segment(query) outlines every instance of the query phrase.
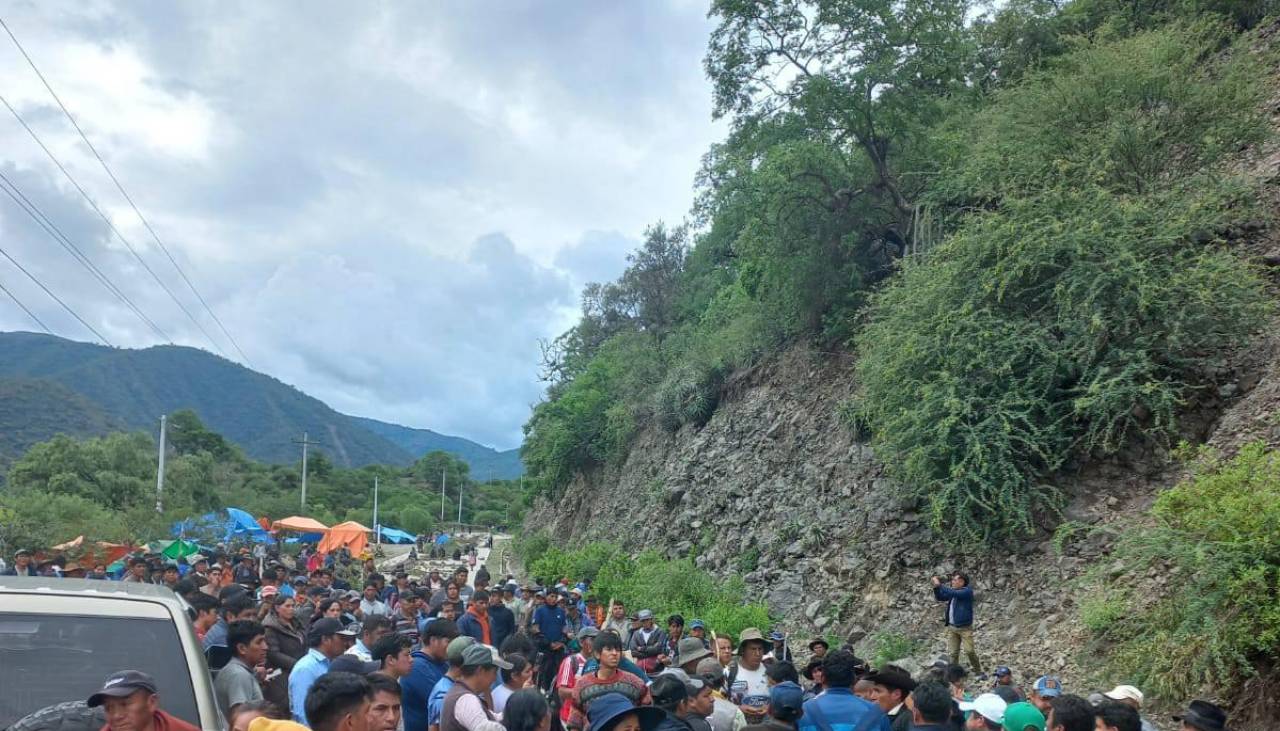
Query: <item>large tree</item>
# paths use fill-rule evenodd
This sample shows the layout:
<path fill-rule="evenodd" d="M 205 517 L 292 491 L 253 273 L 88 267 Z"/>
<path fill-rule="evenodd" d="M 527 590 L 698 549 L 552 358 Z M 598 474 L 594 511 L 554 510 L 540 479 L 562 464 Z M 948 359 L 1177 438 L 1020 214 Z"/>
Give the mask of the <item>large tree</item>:
<path fill-rule="evenodd" d="M 714 85 L 716 117 L 730 116 L 740 131 L 786 116 L 800 122 L 814 135 L 842 147 L 849 146 L 864 154 L 874 174 L 870 185 L 856 194 L 872 196 L 893 214 L 899 236 L 908 240 L 914 211 L 912 197 L 919 184 L 894 164 L 899 148 L 938 116 L 941 103 L 949 94 L 966 89 L 968 76 L 974 67 L 975 51 L 965 20 L 970 4 L 965 0 L 715 0 L 710 13 L 720 21 L 711 38 L 704 66 Z"/>

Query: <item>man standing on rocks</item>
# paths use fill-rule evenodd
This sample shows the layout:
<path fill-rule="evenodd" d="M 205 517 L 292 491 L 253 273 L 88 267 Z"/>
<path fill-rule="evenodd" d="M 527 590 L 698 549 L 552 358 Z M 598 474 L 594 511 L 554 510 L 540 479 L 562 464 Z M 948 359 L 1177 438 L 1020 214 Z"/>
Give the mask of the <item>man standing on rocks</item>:
<path fill-rule="evenodd" d="M 951 575 L 948 585 L 944 585 L 940 577 L 934 576 L 932 580 L 936 600 L 948 602 L 945 618 L 946 634 L 951 664 L 959 665 L 962 644 L 973 673 L 982 673 L 982 667 L 974 647 L 973 632 L 974 613 L 973 608 L 974 597 L 967 574 L 956 572 Z"/>

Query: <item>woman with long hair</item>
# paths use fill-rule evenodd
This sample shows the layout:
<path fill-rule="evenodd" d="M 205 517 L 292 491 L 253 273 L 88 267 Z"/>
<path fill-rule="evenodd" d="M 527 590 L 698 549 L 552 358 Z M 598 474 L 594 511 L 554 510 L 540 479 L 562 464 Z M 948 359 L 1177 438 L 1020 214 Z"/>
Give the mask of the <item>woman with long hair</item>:
<path fill-rule="evenodd" d="M 336 599 L 326 599 L 321 601 L 317 604 L 316 609 L 311 621 L 313 623 L 322 618 L 327 617 L 340 620 L 342 615 L 343 610 L 341 602 Z"/>
<path fill-rule="evenodd" d="M 273 599 L 270 612 L 262 621 L 268 645 L 267 662 L 269 679 L 263 685 L 264 698 L 282 708 L 289 708 L 288 677 L 294 665 L 307 651 L 305 632 L 301 621 L 296 612 L 296 598 L 277 594 Z"/>

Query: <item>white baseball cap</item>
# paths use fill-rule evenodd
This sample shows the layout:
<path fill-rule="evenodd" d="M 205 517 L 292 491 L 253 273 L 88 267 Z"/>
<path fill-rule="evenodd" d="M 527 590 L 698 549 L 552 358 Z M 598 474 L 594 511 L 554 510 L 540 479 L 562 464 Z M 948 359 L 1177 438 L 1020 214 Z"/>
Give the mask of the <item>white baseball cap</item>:
<path fill-rule="evenodd" d="M 1143 693 L 1138 689 L 1131 685 L 1119 685 L 1104 694 L 1108 698 L 1115 700 L 1131 700 L 1141 706 L 1144 699 Z"/>
<path fill-rule="evenodd" d="M 1008 706 L 1007 702 L 999 696 L 993 693 L 985 693 L 978 696 L 972 702 L 962 702 L 956 703 L 961 711 L 975 711 L 983 717 L 995 723 L 1002 723 Z"/>

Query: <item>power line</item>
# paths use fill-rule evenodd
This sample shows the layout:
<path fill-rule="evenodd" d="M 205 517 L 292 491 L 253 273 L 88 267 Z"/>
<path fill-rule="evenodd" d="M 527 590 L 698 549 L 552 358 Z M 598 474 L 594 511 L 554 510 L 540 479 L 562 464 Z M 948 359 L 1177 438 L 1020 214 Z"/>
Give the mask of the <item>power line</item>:
<path fill-rule="evenodd" d="M 20 300 L 9 290 L 4 286 L 3 282 L 0 282 L 0 291 L 7 295 L 22 310 L 46 333 L 52 334 L 49 328 Z"/>
<path fill-rule="evenodd" d="M 4 20 L 0 17 L 0 23 L 16 47 L 40 80 L 119 191 L 175 269 L 228 340 L 246 363 L 252 365 L 246 355 L 170 252 L 149 222 L 129 195 L 119 180 L 39 69 Z M 198 322 L 161 282 L 161 285 L 221 354 L 221 349 Z"/>
<path fill-rule="evenodd" d="M 187 308 L 158 276 L 156 272 L 149 266 L 129 240 L 118 229 L 108 216 L 101 209 L 96 202 L 70 173 L 6 99 L 0 96 L 0 100 L 67 179 L 115 235 L 126 247 L 132 255 L 157 284 L 192 322 L 219 353 L 226 354 Z M 4 21 L 0 19 L 0 26 Z M 171 340 L 166 336 L 166 341 Z"/>
<path fill-rule="evenodd" d="M 40 208 L 25 195 L 17 185 L 2 172 L 0 172 L 0 188 L 51 237 L 66 250 L 85 268 L 112 294 L 126 305 L 143 322 L 147 325 L 164 340 L 171 343 L 171 338 L 148 317 L 100 270 Z"/>
<path fill-rule="evenodd" d="M 0 255 L 7 259 L 51 298 L 68 312 L 87 329 L 106 345 L 114 347 L 112 343 L 108 340 L 74 310 L 25 268 L 4 249 L 0 247 Z"/>

